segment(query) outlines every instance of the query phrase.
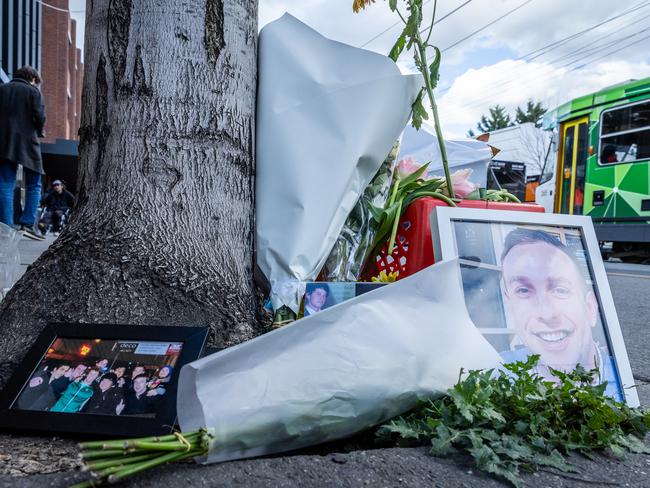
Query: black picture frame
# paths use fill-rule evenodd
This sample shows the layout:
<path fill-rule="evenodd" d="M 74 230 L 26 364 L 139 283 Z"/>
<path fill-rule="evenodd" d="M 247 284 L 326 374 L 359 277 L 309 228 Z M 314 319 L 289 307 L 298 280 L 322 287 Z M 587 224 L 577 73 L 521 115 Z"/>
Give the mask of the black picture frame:
<path fill-rule="evenodd" d="M 37 433 L 53 433 L 92 438 L 100 437 L 111 438 L 124 438 L 163 435 L 171 433 L 176 423 L 176 396 L 180 369 L 186 364 L 197 359 L 201 356 L 208 332 L 208 327 L 155 326 L 108 324 L 88 324 L 50 323 L 43 330 L 0 394 L 0 429 L 4 430 Z M 121 415 L 106 415 L 82 413 L 66 413 L 20 409 L 12 408 L 25 386 L 32 377 L 51 346 L 57 338 L 75 339 L 153 342 L 171 342 L 183 344 L 178 358 L 175 363 L 171 380 L 166 385 L 166 392 L 154 417 L 141 417 Z"/>

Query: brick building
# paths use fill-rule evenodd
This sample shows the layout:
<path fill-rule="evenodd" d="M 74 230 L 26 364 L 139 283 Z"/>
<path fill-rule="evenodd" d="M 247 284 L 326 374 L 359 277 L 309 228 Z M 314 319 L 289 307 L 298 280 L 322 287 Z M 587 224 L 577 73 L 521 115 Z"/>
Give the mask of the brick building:
<path fill-rule="evenodd" d="M 76 21 L 70 18 L 68 0 L 48 0 L 48 4 L 61 10 L 53 8 L 42 8 L 41 74 L 43 79 L 42 90 L 45 99 L 47 119 L 46 126 L 46 137 L 42 142 L 53 142 L 57 139 L 63 139 L 74 140 L 78 139 L 78 130 L 80 125 L 83 66 L 80 49 L 76 48 Z"/>

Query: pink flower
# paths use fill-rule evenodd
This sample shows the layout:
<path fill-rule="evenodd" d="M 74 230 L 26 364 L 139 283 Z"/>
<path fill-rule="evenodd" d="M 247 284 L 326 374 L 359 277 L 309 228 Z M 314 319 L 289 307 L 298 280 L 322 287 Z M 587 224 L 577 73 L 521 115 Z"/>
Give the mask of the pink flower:
<path fill-rule="evenodd" d="M 403 179 L 412 173 L 420 169 L 421 165 L 416 162 L 415 160 L 410 157 L 407 157 L 401 160 L 400 160 L 396 168 L 397 175 L 399 179 Z"/>
<path fill-rule="evenodd" d="M 451 175 L 451 179 L 455 196 L 458 198 L 463 198 L 475 190 L 476 190 L 477 186 L 469 181 L 469 178 L 472 172 L 472 169 L 463 169 L 455 172 Z"/>

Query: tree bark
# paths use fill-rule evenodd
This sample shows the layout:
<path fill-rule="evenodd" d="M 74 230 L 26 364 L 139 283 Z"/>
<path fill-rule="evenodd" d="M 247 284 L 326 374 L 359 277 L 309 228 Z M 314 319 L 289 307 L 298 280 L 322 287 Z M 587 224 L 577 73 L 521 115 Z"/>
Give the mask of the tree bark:
<path fill-rule="evenodd" d="M 253 337 L 258 331 L 256 316 L 257 301 L 253 282 L 254 208 L 254 125 L 257 64 L 257 0 L 188 0 L 181 2 L 130 0 L 96 0 L 87 2 L 84 79 L 80 136 L 80 189 L 70 223 L 55 243 L 38 259 L 0 305 L 0 385 L 2 385 L 48 321 L 161 325 L 210 325 L 210 344 L 221 348 Z"/>

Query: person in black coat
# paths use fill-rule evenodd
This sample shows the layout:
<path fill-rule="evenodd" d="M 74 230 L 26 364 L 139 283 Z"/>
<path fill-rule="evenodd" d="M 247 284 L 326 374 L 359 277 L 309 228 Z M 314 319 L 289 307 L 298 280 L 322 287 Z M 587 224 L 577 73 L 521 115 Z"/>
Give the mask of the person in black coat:
<path fill-rule="evenodd" d="M 18 223 L 27 237 L 41 240 L 45 238 L 35 226 L 36 215 L 41 195 L 41 177 L 44 173 L 38 137 L 42 137 L 46 118 L 43 98 L 37 86 L 41 83 L 40 75 L 33 67 L 25 66 L 16 71 L 10 83 L 0 85 L 0 222 L 10 226 L 14 226 L 13 217 L 14 189 L 18 164 L 23 166 L 26 186 L 25 205 Z"/>
<path fill-rule="evenodd" d="M 65 189 L 65 186 L 61 180 L 55 180 L 52 184 L 52 190 L 45 195 L 42 202 L 45 206 L 45 210 L 41 219 L 41 223 L 45 226 L 45 230 L 51 227 L 54 233 L 61 231 L 64 216 L 72 207 L 74 203 L 74 195 Z"/>
<path fill-rule="evenodd" d="M 108 415 L 117 415 L 117 407 L 123 400 L 122 390 L 116 387 L 117 377 L 114 373 L 106 373 L 101 378 L 100 382 L 94 389 L 93 395 L 80 411 L 84 413 Z"/>

